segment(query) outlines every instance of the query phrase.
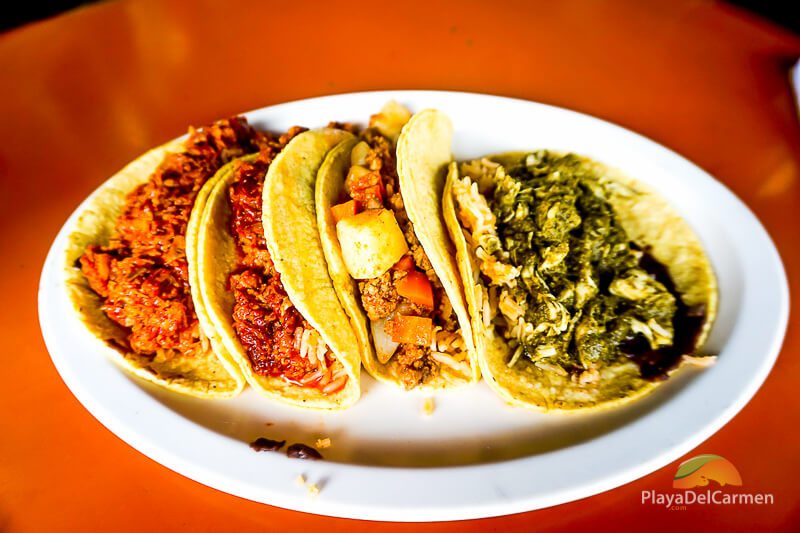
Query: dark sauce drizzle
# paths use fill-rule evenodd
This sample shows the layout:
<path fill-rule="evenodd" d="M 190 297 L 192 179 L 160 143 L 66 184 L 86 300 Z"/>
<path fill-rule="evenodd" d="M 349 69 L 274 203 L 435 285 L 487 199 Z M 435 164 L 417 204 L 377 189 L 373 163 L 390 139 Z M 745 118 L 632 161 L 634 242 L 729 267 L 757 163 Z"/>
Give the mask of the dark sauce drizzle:
<path fill-rule="evenodd" d="M 261 437 L 250 443 L 251 448 L 256 451 L 278 451 L 284 446 L 286 442 L 285 440 L 279 441 Z"/>
<path fill-rule="evenodd" d="M 647 272 L 654 279 L 662 283 L 665 287 L 676 299 L 677 308 L 673 319 L 674 337 L 672 346 L 654 350 L 650 346 L 645 336 L 640 333 L 623 341 L 619 347 L 622 352 L 639 366 L 641 376 L 645 379 L 653 381 L 661 381 L 668 377 L 668 371 L 676 367 L 680 361 L 682 355 L 692 353 L 696 346 L 697 341 L 706 319 L 706 309 L 704 304 L 689 307 L 684 303 L 673 282 L 666 267 L 655 259 L 649 252 L 648 248 L 644 248 L 638 265 Z M 641 248 L 631 243 L 633 249 Z"/>
<path fill-rule="evenodd" d="M 297 443 L 289 446 L 286 453 L 289 458 L 316 460 L 323 459 L 322 455 L 315 449 L 302 443 Z"/>

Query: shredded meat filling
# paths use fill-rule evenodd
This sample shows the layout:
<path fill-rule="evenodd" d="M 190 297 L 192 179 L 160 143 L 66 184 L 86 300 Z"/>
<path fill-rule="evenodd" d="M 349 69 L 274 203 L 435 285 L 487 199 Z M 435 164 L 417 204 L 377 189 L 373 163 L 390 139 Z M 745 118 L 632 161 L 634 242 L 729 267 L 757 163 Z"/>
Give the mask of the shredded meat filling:
<path fill-rule="evenodd" d="M 253 371 L 259 375 L 283 378 L 297 385 L 320 388 L 326 393 L 332 393 L 344 386 L 346 379 L 342 366 L 328 349 L 324 349 L 324 362 L 317 360 L 318 346 L 302 349 L 303 340 L 313 328 L 297 310 L 289 299 L 266 245 L 262 223 L 262 192 L 265 175 L 271 162 L 288 142 L 304 129 L 296 127 L 281 136 L 269 136 L 257 159 L 251 162 L 236 163 L 234 182 L 229 186 L 228 197 L 232 211 L 231 229 L 240 259 L 236 269 L 229 277 L 229 286 L 234 296 L 233 327 L 249 358 Z M 311 350 L 315 353 L 313 357 L 307 354 Z"/>
<path fill-rule="evenodd" d="M 197 193 L 205 183 L 220 167 L 234 158 L 259 149 L 265 138 L 250 126 L 243 117 L 232 117 L 198 130 L 191 129 L 182 152 L 167 155 L 148 181 L 135 189 L 128 195 L 123 211 L 117 220 L 114 233 L 107 245 L 89 245 L 80 259 L 80 267 L 90 286 L 103 300 L 102 308 L 109 318 L 129 331 L 128 342 L 131 350 L 140 354 L 191 355 L 200 341 L 200 331 L 190 293 L 185 248 L 186 228 Z"/>
<path fill-rule="evenodd" d="M 269 275 L 255 269 L 247 269 L 231 275 L 229 282 L 235 301 L 233 314 L 234 328 L 250 360 L 253 371 L 260 375 L 275 376 L 284 376 L 290 380 L 298 382 L 306 375 L 317 368 L 306 358 L 300 357 L 294 332 L 298 328 L 311 328 L 290 302 L 281 283 L 279 274 Z"/>

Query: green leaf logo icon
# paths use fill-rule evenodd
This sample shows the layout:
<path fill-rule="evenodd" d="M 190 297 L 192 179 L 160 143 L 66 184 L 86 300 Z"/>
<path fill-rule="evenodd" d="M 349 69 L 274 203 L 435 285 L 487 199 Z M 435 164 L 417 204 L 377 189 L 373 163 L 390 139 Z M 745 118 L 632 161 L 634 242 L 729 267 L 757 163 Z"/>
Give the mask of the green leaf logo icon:
<path fill-rule="evenodd" d="M 673 479 L 680 479 L 688 476 L 700 469 L 709 462 L 716 460 L 725 459 L 720 456 L 711 454 L 704 454 L 691 458 L 680 465 Z"/>
<path fill-rule="evenodd" d="M 729 461 L 719 455 L 709 454 L 704 454 L 692 458 L 679 465 L 673 481 L 673 488 L 688 489 L 707 486 L 712 482 L 716 482 L 720 486 L 742 486 L 742 479 L 736 467 Z"/>

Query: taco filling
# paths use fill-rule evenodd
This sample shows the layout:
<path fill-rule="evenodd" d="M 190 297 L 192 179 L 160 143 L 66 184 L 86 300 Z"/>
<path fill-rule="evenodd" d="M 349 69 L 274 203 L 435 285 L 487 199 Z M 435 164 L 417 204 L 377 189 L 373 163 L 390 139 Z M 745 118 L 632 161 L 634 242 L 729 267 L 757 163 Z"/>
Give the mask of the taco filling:
<path fill-rule="evenodd" d="M 208 127 L 190 131 L 182 152 L 167 154 L 158 168 L 148 179 L 129 194 L 107 245 L 89 245 L 79 259 L 81 270 L 92 290 L 102 298 L 102 311 L 114 322 L 126 329 L 128 346 L 118 346 L 144 356 L 165 359 L 179 355 L 190 356 L 206 352 L 209 345 L 201 333 L 190 292 L 185 244 L 187 224 L 198 193 L 204 184 L 224 164 L 244 154 L 257 151 L 266 139 L 240 116 L 216 122 Z"/>
<path fill-rule="evenodd" d="M 519 368 L 524 361 L 546 372 L 571 378 L 573 382 L 588 386 L 597 381 L 603 368 L 627 360 L 637 363 L 642 379 L 660 380 L 679 363 L 682 355 L 693 352 L 707 315 L 704 305 L 687 306 L 677 292 L 667 268 L 651 255 L 647 243 L 632 243 L 609 200 L 609 187 L 622 187 L 599 178 L 577 155 L 535 151 L 506 166 L 485 158 L 460 164 L 460 176 L 452 184 L 458 219 L 480 272 L 474 312 L 484 328 L 496 330 L 508 343 L 506 366 Z"/>
<path fill-rule="evenodd" d="M 379 363 L 391 365 L 397 378 L 407 390 L 426 383 L 441 374 L 443 365 L 450 372 L 467 378 L 472 375 L 466 350 L 455 313 L 442 285 L 418 239 L 407 213 L 399 186 L 394 145 L 403 126 L 410 118 L 410 112 L 397 104 L 389 104 L 381 113 L 372 116 L 368 127 L 350 153 L 350 165 L 341 199 L 331 209 L 345 265 L 352 278 L 357 281 L 361 304 L 369 320 L 373 343 Z"/>
<path fill-rule="evenodd" d="M 262 222 L 262 192 L 266 173 L 271 162 L 293 137 L 304 129 L 293 128 L 283 136 L 271 137 L 256 159 L 249 161 L 237 161 L 234 165 L 234 177 L 228 189 L 228 200 L 231 211 L 230 229 L 235 243 L 238 262 L 228 278 L 229 288 L 234 297 L 232 318 L 234 330 L 248 358 L 252 370 L 257 375 L 282 378 L 295 385 L 319 389 L 325 394 L 332 394 L 344 388 L 348 379 L 345 369 L 318 333 L 300 313 L 290 301 L 266 244 Z"/>

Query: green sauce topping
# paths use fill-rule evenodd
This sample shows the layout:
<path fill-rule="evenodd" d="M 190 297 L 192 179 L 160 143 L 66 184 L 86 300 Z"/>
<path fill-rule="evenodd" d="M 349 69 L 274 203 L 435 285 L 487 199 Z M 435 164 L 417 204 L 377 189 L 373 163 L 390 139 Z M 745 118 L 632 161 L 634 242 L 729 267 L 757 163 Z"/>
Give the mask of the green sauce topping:
<path fill-rule="evenodd" d="M 499 261 L 517 268 L 520 276 L 501 284 L 500 308 L 510 331 L 516 323 L 518 353 L 532 360 L 559 366 L 569 372 L 602 366 L 623 357 L 625 343 L 645 338 L 653 350 L 671 346 L 674 338 L 673 321 L 677 306 L 676 297 L 639 265 L 644 251 L 630 241 L 607 198 L 607 186 L 576 154 L 559 155 L 545 151 L 537 151 L 526 156 L 517 164 L 495 174 L 492 186 L 495 190 L 489 205 L 497 219 L 495 235 L 482 235 L 478 244 Z M 521 316 L 502 303 L 510 297 L 525 313 Z"/>

